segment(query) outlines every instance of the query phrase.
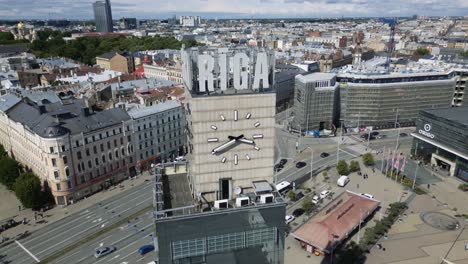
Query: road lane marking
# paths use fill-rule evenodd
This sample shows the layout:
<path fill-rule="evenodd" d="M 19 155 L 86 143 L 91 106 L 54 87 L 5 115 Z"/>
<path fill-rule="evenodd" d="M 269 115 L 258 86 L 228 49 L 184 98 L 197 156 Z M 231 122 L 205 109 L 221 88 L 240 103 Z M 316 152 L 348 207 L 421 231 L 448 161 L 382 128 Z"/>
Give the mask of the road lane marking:
<path fill-rule="evenodd" d="M 15 240 L 16 244 L 20 247 L 27 253 L 37 262 L 39 263 L 41 261 L 27 249 L 22 245 L 19 241 Z"/>

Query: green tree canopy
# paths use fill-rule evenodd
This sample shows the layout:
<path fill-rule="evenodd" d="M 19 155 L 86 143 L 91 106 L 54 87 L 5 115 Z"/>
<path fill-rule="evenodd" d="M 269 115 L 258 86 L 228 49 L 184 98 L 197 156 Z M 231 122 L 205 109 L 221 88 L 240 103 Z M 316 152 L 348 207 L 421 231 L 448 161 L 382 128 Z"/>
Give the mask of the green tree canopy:
<path fill-rule="evenodd" d="M 429 55 L 430 53 L 430 51 L 426 48 L 420 47 L 416 49 L 415 54 L 415 55 L 420 56 Z"/>
<path fill-rule="evenodd" d="M 7 153 L 2 145 L 0 145 L 0 159 L 2 159 L 2 158 L 7 156 Z"/>
<path fill-rule="evenodd" d="M 32 173 L 25 173 L 18 177 L 14 185 L 14 190 L 16 195 L 23 205 L 24 207 L 29 208 L 39 208 L 43 204 L 44 200 L 44 195 L 41 190 L 41 186 L 40 179 Z"/>
<path fill-rule="evenodd" d="M 19 174 L 19 166 L 17 162 L 11 158 L 6 156 L 0 159 L 0 182 L 5 185 L 8 189 L 12 190 L 16 179 L 18 178 Z"/>
<path fill-rule="evenodd" d="M 306 212 L 310 212 L 314 207 L 315 206 L 310 199 L 304 199 L 302 202 L 302 209 Z"/>
<path fill-rule="evenodd" d="M 371 166 L 374 165 L 374 158 L 372 154 L 371 153 L 367 153 L 363 155 L 362 158 L 363 163 L 367 166 Z"/>
<path fill-rule="evenodd" d="M 349 171 L 348 165 L 346 161 L 344 160 L 339 160 L 336 166 L 336 168 L 339 174 L 342 175 L 348 175 Z"/>
<path fill-rule="evenodd" d="M 360 170 L 360 166 L 358 161 L 354 161 L 354 160 L 350 162 L 349 168 L 349 172 L 355 172 Z"/>

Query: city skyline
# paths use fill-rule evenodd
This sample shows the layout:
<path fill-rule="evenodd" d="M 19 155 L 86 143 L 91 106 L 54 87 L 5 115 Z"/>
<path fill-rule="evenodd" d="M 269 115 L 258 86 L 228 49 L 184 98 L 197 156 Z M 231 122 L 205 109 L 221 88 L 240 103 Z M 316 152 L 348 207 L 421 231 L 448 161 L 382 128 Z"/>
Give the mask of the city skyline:
<path fill-rule="evenodd" d="M 410 16 L 414 14 L 432 16 L 462 16 L 468 14 L 468 3 L 460 0 L 452 1 L 428 0 L 404 1 L 398 1 L 390 3 L 383 3 L 373 0 L 354 0 L 350 1 L 334 0 L 317 1 L 309 0 L 257 0 L 253 1 L 239 0 L 233 6 L 232 1 L 195 0 L 187 1 L 178 0 L 172 1 L 158 1 L 157 3 L 147 0 L 130 1 L 126 0 L 114 0 L 112 4 L 112 10 L 116 17 L 159 18 L 166 18 L 175 15 L 187 14 L 192 15 L 200 15 L 207 18 L 296 18 L 312 17 L 316 18 L 333 17 L 373 17 L 376 13 L 380 16 Z M 0 6 L 4 6 L 0 12 L 0 16 L 7 19 L 92 19 L 94 11 L 90 7 L 94 0 L 76 1 L 68 1 L 50 0 L 42 1 L 34 0 L 28 1 L 24 0 L 12 2 L 5 0 L 0 0 Z"/>

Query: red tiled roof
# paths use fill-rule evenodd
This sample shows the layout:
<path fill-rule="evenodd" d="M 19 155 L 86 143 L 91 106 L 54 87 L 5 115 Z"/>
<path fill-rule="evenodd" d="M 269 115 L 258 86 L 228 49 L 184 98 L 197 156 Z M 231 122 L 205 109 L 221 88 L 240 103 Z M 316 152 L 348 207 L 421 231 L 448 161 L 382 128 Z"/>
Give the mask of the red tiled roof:
<path fill-rule="evenodd" d="M 327 252 L 329 247 L 334 240 L 334 235 L 340 241 L 346 238 L 359 224 L 360 219 L 364 219 L 376 210 L 380 203 L 379 201 L 372 199 L 347 191 L 335 198 L 335 199 L 315 216 L 294 232 L 291 234 L 297 239 L 315 247 L 323 251 Z"/>

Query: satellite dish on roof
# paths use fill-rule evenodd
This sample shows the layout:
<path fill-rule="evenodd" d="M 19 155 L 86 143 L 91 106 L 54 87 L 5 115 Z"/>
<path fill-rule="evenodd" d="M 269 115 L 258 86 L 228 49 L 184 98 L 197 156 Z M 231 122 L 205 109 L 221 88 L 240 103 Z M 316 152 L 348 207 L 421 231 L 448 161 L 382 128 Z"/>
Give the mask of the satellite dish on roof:
<path fill-rule="evenodd" d="M 234 189 L 234 193 L 237 195 L 240 195 L 242 192 L 242 188 L 239 186 Z"/>

